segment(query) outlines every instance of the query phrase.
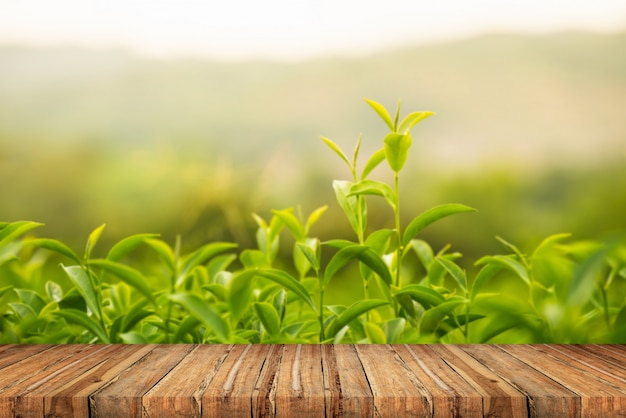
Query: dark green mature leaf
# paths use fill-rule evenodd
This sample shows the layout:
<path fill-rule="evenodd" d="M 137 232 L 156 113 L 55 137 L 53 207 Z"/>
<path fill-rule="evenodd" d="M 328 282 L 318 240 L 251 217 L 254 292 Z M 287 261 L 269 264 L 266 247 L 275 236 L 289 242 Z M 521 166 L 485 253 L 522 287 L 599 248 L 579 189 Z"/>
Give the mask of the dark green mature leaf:
<path fill-rule="evenodd" d="M 461 290 L 465 293 L 467 292 L 467 280 L 465 272 L 455 263 L 449 259 L 445 257 L 436 257 L 437 262 L 439 262 L 458 284 Z"/>
<path fill-rule="evenodd" d="M 352 166 L 350 162 L 345 154 L 337 144 L 331 140 L 321 135 L 320 139 L 324 142 L 347 164 L 350 169 L 352 169 Z"/>
<path fill-rule="evenodd" d="M 89 265 L 98 267 L 105 271 L 113 274 L 129 285 L 137 290 L 145 296 L 149 300 L 154 303 L 156 303 L 152 291 L 149 286 L 147 278 L 137 270 L 124 264 L 105 259 L 95 259 L 89 261 Z"/>
<path fill-rule="evenodd" d="M 404 118 L 397 130 L 398 133 L 403 134 L 408 133 L 416 124 L 429 117 L 435 114 L 431 111 L 419 111 L 411 113 Z"/>
<path fill-rule="evenodd" d="M 206 327 L 212 331 L 220 343 L 229 343 L 231 339 L 231 329 L 227 321 L 224 320 L 210 305 L 194 294 L 186 293 L 176 293 L 168 296 L 170 300 L 182 306 L 192 315 L 202 322 Z"/>
<path fill-rule="evenodd" d="M 78 264 L 81 264 L 82 261 L 78 255 L 71 249 L 65 244 L 57 240 L 44 238 L 39 238 L 28 241 L 30 244 L 34 245 L 39 248 L 44 248 L 48 250 L 52 251 L 65 256 L 69 258 Z"/>
<path fill-rule="evenodd" d="M 365 264 L 381 277 L 388 286 L 392 283 L 392 278 L 388 268 L 380 256 L 375 253 L 369 246 L 355 244 L 344 247 L 335 254 L 329 262 L 326 268 L 324 276 L 324 284 L 326 285 L 335 274 L 349 262 L 355 258 Z"/>
<path fill-rule="evenodd" d="M 425 228 L 435 222 L 441 219 L 454 214 L 466 212 L 472 212 L 477 210 L 465 205 L 459 204 L 444 204 L 432 208 L 424 212 L 413 219 L 406 228 L 403 237 L 403 246 L 405 246 L 418 234 Z"/>
<path fill-rule="evenodd" d="M 97 337 L 101 343 L 108 344 L 110 343 L 109 338 L 103 328 L 92 318 L 81 311 L 72 309 L 65 309 L 54 312 L 54 314 L 64 319 L 67 323 L 83 327 Z"/>
<path fill-rule="evenodd" d="M 272 304 L 265 302 L 258 302 L 253 305 L 256 314 L 268 334 L 272 337 L 278 337 L 280 334 L 280 319 L 278 313 Z"/>
<path fill-rule="evenodd" d="M 96 293 L 92 280 L 81 266 L 64 266 L 62 263 L 61 266 L 86 302 L 87 306 L 92 313 L 98 316 L 100 315 L 100 310 Z"/>
<path fill-rule="evenodd" d="M 329 338 L 336 335 L 342 328 L 361 315 L 369 311 L 388 304 L 388 301 L 373 299 L 361 300 L 354 303 L 345 310 L 332 321 L 327 328 L 325 334 Z"/>
<path fill-rule="evenodd" d="M 387 135 L 384 140 L 384 146 L 386 158 L 391 169 L 396 173 L 400 172 L 406 162 L 408 155 L 408 151 L 412 143 L 411 133 L 401 134 L 393 132 Z"/>
<path fill-rule="evenodd" d="M 44 224 L 28 221 L 16 221 L 18 222 L 13 222 L 6 225 L 0 231 L 0 247 L 4 246 L 16 238 L 33 229 L 43 225 Z"/>
<path fill-rule="evenodd" d="M 119 261 L 126 255 L 135 249 L 147 240 L 159 237 L 159 234 L 137 234 L 125 238 L 116 243 L 110 250 L 106 258 L 111 261 Z"/>
<path fill-rule="evenodd" d="M 314 302 L 306 288 L 292 276 L 285 271 L 274 269 L 259 269 L 256 273 L 260 276 L 279 284 L 288 290 L 293 292 L 296 296 L 306 302 L 315 313 L 317 311 Z"/>
<path fill-rule="evenodd" d="M 386 124 L 390 130 L 394 130 L 394 124 L 388 112 L 384 106 L 377 102 L 373 100 L 365 98 L 365 100 L 372 108 L 381 118 Z"/>
<path fill-rule="evenodd" d="M 362 172 L 361 176 L 361 180 L 365 180 L 370 173 L 383 161 L 385 160 L 386 155 L 384 147 L 376 151 L 372 155 L 367 162 Z"/>
<path fill-rule="evenodd" d="M 374 195 L 384 197 L 388 204 L 394 209 L 396 205 L 396 195 L 390 186 L 382 182 L 371 180 L 362 180 L 350 186 L 348 197 L 355 195 Z"/>

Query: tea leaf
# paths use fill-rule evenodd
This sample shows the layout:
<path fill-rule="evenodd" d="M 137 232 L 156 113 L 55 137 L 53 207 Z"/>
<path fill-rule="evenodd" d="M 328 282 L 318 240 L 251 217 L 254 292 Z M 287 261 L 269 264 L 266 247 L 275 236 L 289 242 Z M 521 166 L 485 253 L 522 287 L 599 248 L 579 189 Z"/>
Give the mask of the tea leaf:
<path fill-rule="evenodd" d="M 305 243 L 307 242 L 301 243 L 302 242 L 296 243 L 297 250 L 301 252 L 306 258 L 311 265 L 316 270 L 320 270 L 320 260 L 318 259 L 319 249 L 319 240 L 315 239 L 313 242 Z"/>
<path fill-rule="evenodd" d="M 160 259 L 163 260 L 171 272 L 174 272 L 176 269 L 176 257 L 173 250 L 168 244 L 161 240 L 157 239 L 148 239 L 144 242 L 156 252 Z"/>
<path fill-rule="evenodd" d="M 89 266 L 95 266 L 115 275 L 123 281 L 143 294 L 147 299 L 156 304 L 152 291 L 148 285 L 148 281 L 140 272 L 133 268 L 120 263 L 104 259 L 95 259 L 89 261 Z"/>
<path fill-rule="evenodd" d="M 272 337 L 278 337 L 280 334 L 280 319 L 278 314 L 276 310 L 272 304 L 265 302 L 258 302 L 253 305 L 256 314 L 263 325 L 268 334 Z"/>
<path fill-rule="evenodd" d="M 530 287 L 531 280 L 528 272 L 525 266 L 521 263 L 513 258 L 513 256 L 507 256 L 497 255 L 495 256 L 488 256 L 484 257 L 476 262 L 476 265 L 481 265 L 489 263 L 493 264 L 493 263 L 501 265 L 506 268 L 512 272 L 520 278 Z"/>
<path fill-rule="evenodd" d="M 477 210 L 461 204 L 444 204 L 432 208 L 424 212 L 413 219 L 406 228 L 402 240 L 404 247 L 418 234 L 425 228 L 435 222 L 441 219 L 458 213 L 473 212 Z"/>
<path fill-rule="evenodd" d="M 352 165 L 344 153 L 341 149 L 336 143 L 329 139 L 325 137 L 321 136 L 321 140 L 325 142 L 342 160 L 346 163 L 351 170 L 353 169 Z"/>
<path fill-rule="evenodd" d="M 409 132 L 411 128 L 415 126 L 416 124 L 429 117 L 435 114 L 434 112 L 428 111 L 422 111 L 416 112 L 411 113 L 404 118 L 397 130 L 397 132 L 401 134 L 405 134 Z"/>
<path fill-rule="evenodd" d="M 229 343 L 231 339 L 231 330 L 227 322 L 208 304 L 197 296 L 189 293 L 175 293 L 167 296 L 170 300 L 182 306 L 192 315 L 200 321 L 214 333 L 220 343 Z"/>
<path fill-rule="evenodd" d="M 469 296 L 470 300 L 474 300 L 479 293 L 484 284 L 498 273 L 504 267 L 499 264 L 488 263 L 479 272 L 476 276 L 473 283 L 471 287 Z"/>
<path fill-rule="evenodd" d="M 386 336 L 386 342 L 392 344 L 396 343 L 400 341 L 400 337 L 403 331 L 407 321 L 403 318 L 393 318 L 386 323 L 384 327 Z"/>
<path fill-rule="evenodd" d="M 335 195 L 338 203 L 343 210 L 350 224 L 357 235 L 365 228 L 365 211 L 358 207 L 358 199 L 354 196 L 348 196 L 353 182 L 335 180 L 333 183 L 333 187 L 335 191 Z M 363 223 L 359 223 L 359 211 L 364 215 L 361 218 Z"/>
<path fill-rule="evenodd" d="M 446 301 L 445 298 L 438 292 L 426 286 L 416 284 L 412 284 L 404 287 L 400 290 L 394 293 L 394 296 L 407 295 L 424 307 L 426 309 L 437 306 Z"/>
<path fill-rule="evenodd" d="M 382 119 L 386 123 L 390 130 L 394 130 L 394 125 L 388 112 L 384 106 L 377 102 L 373 100 L 369 99 L 366 98 L 365 100 Z"/>
<path fill-rule="evenodd" d="M 404 134 L 400 134 L 393 132 L 387 135 L 384 139 L 384 146 L 386 158 L 391 169 L 396 173 L 400 172 L 406 162 L 408 155 L 408 151 L 412 143 L 412 138 L 410 133 Z"/>
<path fill-rule="evenodd" d="M 329 262 L 326 268 L 324 276 L 324 284 L 327 285 L 331 278 L 343 267 L 350 261 L 356 258 L 357 259 L 365 264 L 369 267 L 384 280 L 387 285 L 390 285 L 392 281 L 391 275 L 387 266 L 381 258 L 368 247 L 354 244 L 354 245 L 346 246 L 337 252 Z"/>
<path fill-rule="evenodd" d="M 84 313 L 84 312 L 73 309 L 64 309 L 54 312 L 54 314 L 62 318 L 68 323 L 80 326 L 89 331 L 99 339 L 101 343 L 107 344 L 111 343 L 106 333 L 98 323 Z"/>
<path fill-rule="evenodd" d="M 434 332 L 446 316 L 452 315 L 453 311 L 458 307 L 467 303 L 467 300 L 461 299 L 455 299 L 446 301 L 428 310 L 424 313 L 420 327 L 420 330 L 425 333 Z"/>
<path fill-rule="evenodd" d="M 143 243 L 148 239 L 157 238 L 160 234 L 137 234 L 123 239 L 116 243 L 111 249 L 108 254 L 106 258 L 111 261 L 120 261 L 123 257 Z"/>
<path fill-rule="evenodd" d="M 90 311 L 99 317 L 100 310 L 94 286 L 92 280 L 81 266 L 65 266 L 61 264 L 62 267 L 85 301 Z"/>
<path fill-rule="evenodd" d="M 323 206 L 318 208 L 311 213 L 308 218 L 306 222 L 305 232 L 307 235 L 310 229 L 319 219 L 326 211 L 328 208 L 327 204 Z"/>
<path fill-rule="evenodd" d="M 364 325 L 364 329 L 366 336 L 370 343 L 375 344 L 387 344 L 387 339 L 385 333 L 378 325 L 372 322 L 366 322 Z"/>
<path fill-rule="evenodd" d="M 385 160 L 386 155 L 384 147 L 371 154 L 372 155 L 367 162 L 362 172 L 361 176 L 361 180 L 365 180 L 370 173 L 383 161 Z"/>
<path fill-rule="evenodd" d="M 457 283 L 463 292 L 466 293 L 467 291 L 467 280 L 465 272 L 455 263 L 447 258 L 443 257 L 437 257 L 436 259 L 446 270 L 453 278 Z"/>
<path fill-rule="evenodd" d="M 33 229 L 43 225 L 44 224 L 28 221 L 19 221 L 11 223 L 4 226 L 4 228 L 0 229 L 0 247 L 4 246 L 19 236 Z"/>
<path fill-rule="evenodd" d="M 293 208 L 281 210 L 272 210 L 272 213 L 279 218 L 280 218 L 293 234 L 297 241 L 302 241 L 306 236 L 305 228 L 303 226 L 293 213 L 292 214 Z"/>
<path fill-rule="evenodd" d="M 259 269 L 256 273 L 260 276 L 275 282 L 279 284 L 288 290 L 292 291 L 293 293 L 309 305 L 314 312 L 317 312 L 314 302 L 306 288 L 298 281 L 285 271 L 274 269 Z"/>
<path fill-rule="evenodd" d="M 410 240 L 410 247 L 413 249 L 425 270 L 428 270 L 430 266 L 434 259 L 434 254 L 432 249 L 428 243 L 422 240 L 416 239 Z"/>
<path fill-rule="evenodd" d="M 51 300 L 56 302 L 60 302 L 63 298 L 63 290 L 60 285 L 59 285 L 55 282 L 51 281 L 47 281 L 45 285 L 46 293 L 50 299 Z M 2 292 L 0 290 L 0 297 L 2 296 Z"/>
<path fill-rule="evenodd" d="M 91 233 L 88 238 L 85 250 L 85 260 L 88 260 L 91 256 L 92 251 L 95 246 L 99 240 L 102 233 L 106 226 L 106 224 L 102 224 L 93 231 Z"/>
<path fill-rule="evenodd" d="M 374 195 L 384 197 L 388 204 L 393 208 L 395 208 L 396 195 L 392 188 L 388 185 L 384 183 L 378 181 L 370 180 L 361 180 L 350 187 L 348 196 L 359 195 Z"/>
<path fill-rule="evenodd" d="M 327 328 L 325 335 L 329 338 L 333 336 L 346 325 L 347 325 L 361 315 L 371 310 L 388 304 L 388 301 L 373 299 L 361 300 L 352 304 L 332 321 Z"/>
<path fill-rule="evenodd" d="M 238 321 L 248 308 L 253 297 L 252 290 L 254 282 L 253 280 L 256 273 L 254 270 L 244 270 L 233 275 L 230 284 L 228 298 L 231 320 L 235 323 Z"/>
<path fill-rule="evenodd" d="M 65 256 L 69 258 L 78 264 L 82 262 L 79 256 L 65 244 L 57 240 L 51 239 L 41 238 L 37 238 L 39 239 L 34 239 L 28 242 L 38 247 L 46 249 L 57 253 Z"/>
<path fill-rule="evenodd" d="M 181 271 L 176 281 L 176 286 L 180 286 L 192 269 L 197 266 L 205 262 L 212 257 L 220 253 L 236 248 L 237 244 L 226 242 L 214 242 L 204 246 L 195 251 L 185 258 Z"/>

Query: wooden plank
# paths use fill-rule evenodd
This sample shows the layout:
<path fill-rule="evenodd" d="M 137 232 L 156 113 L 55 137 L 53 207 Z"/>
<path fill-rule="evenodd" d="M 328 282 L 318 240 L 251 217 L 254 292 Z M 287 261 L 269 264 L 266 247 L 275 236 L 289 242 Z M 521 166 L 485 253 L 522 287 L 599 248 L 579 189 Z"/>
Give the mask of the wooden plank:
<path fill-rule="evenodd" d="M 52 345 L 19 345 L 16 344 L 12 345 L 3 345 L 0 354 L 0 370 L 12 364 L 22 360 L 35 354 L 53 347 Z M 0 386 L 2 386 L 2 378 L 0 374 Z"/>
<path fill-rule="evenodd" d="M 582 345 L 559 345 L 554 347 L 550 346 L 548 348 L 562 353 L 584 366 L 586 370 L 593 371 L 597 375 L 604 375 L 621 387 L 626 387 L 626 360 L 616 360 L 615 356 L 607 355 L 605 351 L 599 351 L 592 346 Z"/>
<path fill-rule="evenodd" d="M 431 395 L 433 408 L 433 417 L 483 417 L 483 402 L 482 395 L 465 380 L 426 345 L 394 345 L 393 348 L 412 371 Z"/>
<path fill-rule="evenodd" d="M 540 371 L 547 376 L 581 396 L 581 415 L 585 417 L 616 417 L 626 415 L 626 389 L 622 389 L 614 384 L 580 367 L 570 358 L 564 358 L 540 346 L 528 345 L 506 345 L 501 348 Z"/>
<path fill-rule="evenodd" d="M 321 350 L 319 345 L 285 345 L 276 379 L 275 402 L 276 417 L 292 417 L 296 416 L 304 418 L 320 417 L 325 415 L 325 394 L 321 358 Z"/>
<path fill-rule="evenodd" d="M 33 376 L 27 380 L 22 382 L 19 386 L 11 389 L 12 395 L 15 399 L 14 408 L 14 416 L 44 416 L 45 412 L 45 396 L 51 391 L 102 362 L 115 352 L 115 346 L 109 345 L 95 345 L 93 346 L 85 346 L 86 350 L 80 352 L 64 361 L 65 366 L 51 374 L 38 374 Z"/>
<path fill-rule="evenodd" d="M 600 356 L 607 361 L 609 361 L 614 364 L 626 367 L 626 345 L 585 345 L 585 349 L 595 354 Z"/>
<path fill-rule="evenodd" d="M 237 345 L 231 350 L 204 393 L 201 400 L 202 408 L 202 417 L 227 417 L 250 416 L 252 409 L 252 393 L 258 389 L 256 385 L 271 347 L 267 345 Z"/>
<path fill-rule="evenodd" d="M 90 396 L 90 413 L 92 418 L 101 417 L 142 417 L 142 408 L 141 398 L 195 347 L 191 345 L 157 345 L 155 348 L 118 375 L 118 378 L 108 383 Z"/>
<path fill-rule="evenodd" d="M 154 349 L 156 345 L 115 345 L 112 352 L 101 362 L 86 370 L 81 374 L 63 383 L 56 388 L 52 388 L 44 397 L 44 406 L 46 417 L 68 417 L 83 418 L 89 416 L 89 395 L 116 378 L 124 370 Z"/>
<path fill-rule="evenodd" d="M 325 385 L 327 392 L 326 402 L 327 406 L 326 417 L 342 416 L 374 417 L 374 404 L 373 395 L 366 375 L 354 345 L 340 345 L 330 346 L 325 344 L 322 348 Z"/>
<path fill-rule="evenodd" d="M 142 398 L 143 413 L 145 418 L 161 417 L 165 418 L 174 417 L 199 417 L 201 413 L 201 398 L 204 391 L 213 378 L 232 347 L 227 345 L 201 345 L 195 347 L 185 358 L 151 389 Z"/>
<path fill-rule="evenodd" d="M 529 412 L 531 416 L 546 417 L 580 417 L 580 396 L 564 387 L 522 361 L 494 346 L 482 345 L 463 345 L 459 347 L 509 383 L 528 398 Z"/>
<path fill-rule="evenodd" d="M 436 353 L 451 367 L 478 391 L 483 396 L 483 416 L 516 417 L 528 416 L 527 400 L 525 396 L 500 377 L 458 347 L 450 345 L 434 345 L 429 347 Z"/>
<path fill-rule="evenodd" d="M 374 415 L 382 417 L 432 417 L 432 407 L 429 401 L 429 394 L 410 369 L 389 345 L 357 345 L 356 350 L 370 385 L 374 398 Z"/>
<path fill-rule="evenodd" d="M 283 345 L 271 345 L 265 359 L 251 396 L 252 414 L 253 417 L 268 417 L 275 416 L 275 379 L 282 359 L 283 349 Z"/>
<path fill-rule="evenodd" d="M 39 353 L 27 359 L 22 360 L 2 369 L 3 380 L 6 379 L 4 386 L 0 391 L 0 418 L 13 417 L 16 410 L 25 410 L 28 414 L 28 401 L 24 406 L 22 396 L 32 390 L 70 368 L 84 356 L 93 353 L 103 347 L 83 345 L 84 346 L 57 346 Z M 40 407 L 43 413 L 43 399 Z"/>

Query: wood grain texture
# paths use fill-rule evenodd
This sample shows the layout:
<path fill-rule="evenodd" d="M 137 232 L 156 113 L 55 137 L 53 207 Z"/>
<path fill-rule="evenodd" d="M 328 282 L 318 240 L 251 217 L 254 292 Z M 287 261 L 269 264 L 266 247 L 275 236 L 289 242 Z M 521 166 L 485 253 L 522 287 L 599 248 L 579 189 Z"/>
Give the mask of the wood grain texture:
<path fill-rule="evenodd" d="M 145 417 L 433 417 L 626 417 L 626 346 L 615 345 L 63 345 L 0 345 L 0 417 Z"/>

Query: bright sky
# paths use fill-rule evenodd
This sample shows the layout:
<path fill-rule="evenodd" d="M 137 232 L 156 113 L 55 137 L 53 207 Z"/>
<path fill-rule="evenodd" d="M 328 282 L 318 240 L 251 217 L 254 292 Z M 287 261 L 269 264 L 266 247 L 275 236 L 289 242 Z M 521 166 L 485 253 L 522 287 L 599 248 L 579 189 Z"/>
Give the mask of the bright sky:
<path fill-rule="evenodd" d="M 598 31 L 626 30 L 626 0 L 448 0 L 230 0 L 98 0 L 0 0 L 0 44 L 28 43 L 49 45 L 66 44 L 102 47 L 123 47 L 158 56 L 198 55 L 213 58 L 236 59 L 256 57 L 295 59 L 324 54 L 360 54 L 390 46 L 452 39 L 492 31 L 541 32 L 569 29 L 588 29 Z"/>

